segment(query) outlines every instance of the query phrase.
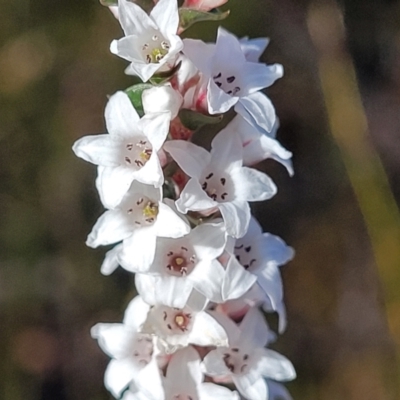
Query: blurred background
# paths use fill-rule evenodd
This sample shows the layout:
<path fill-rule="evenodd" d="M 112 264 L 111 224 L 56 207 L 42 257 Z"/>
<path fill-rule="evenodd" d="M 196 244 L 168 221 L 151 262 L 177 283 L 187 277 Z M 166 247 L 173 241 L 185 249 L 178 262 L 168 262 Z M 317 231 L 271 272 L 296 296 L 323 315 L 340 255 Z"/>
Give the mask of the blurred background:
<path fill-rule="evenodd" d="M 261 61 L 285 65 L 285 77 L 267 90 L 282 122 L 277 138 L 293 153 L 295 175 L 291 179 L 282 167 L 270 160 L 259 165 L 274 178 L 280 191 L 275 198 L 252 208 L 266 230 L 282 237 L 296 250 L 296 259 L 282 268 L 289 322 L 287 331 L 278 341 L 275 347 L 293 361 L 299 377 L 287 386 L 296 400 L 374 400 L 399 399 L 400 372 L 397 354 L 400 343 L 400 225 L 397 205 L 400 199 L 400 1 L 390 0 L 344 0 L 339 3 L 326 0 L 231 0 L 222 8 L 231 10 L 231 16 L 222 24 L 239 36 L 270 36 L 271 42 Z M 87 249 L 84 239 L 103 210 L 94 185 L 96 168 L 75 157 L 70 149 L 75 140 L 87 134 L 105 132 L 103 114 L 108 95 L 132 85 L 132 79 L 122 73 L 127 63 L 109 53 L 110 40 L 121 37 L 120 27 L 109 11 L 94 0 L 2 0 L 0 4 L 0 236 L 0 400 L 104 400 L 112 398 L 103 387 L 103 375 L 108 359 L 89 336 L 89 329 L 95 322 L 120 321 L 126 304 L 132 296 L 132 277 L 120 269 L 110 277 L 103 277 L 98 271 L 106 249 Z M 188 30 L 186 35 L 215 41 L 217 23 L 203 23 Z"/>

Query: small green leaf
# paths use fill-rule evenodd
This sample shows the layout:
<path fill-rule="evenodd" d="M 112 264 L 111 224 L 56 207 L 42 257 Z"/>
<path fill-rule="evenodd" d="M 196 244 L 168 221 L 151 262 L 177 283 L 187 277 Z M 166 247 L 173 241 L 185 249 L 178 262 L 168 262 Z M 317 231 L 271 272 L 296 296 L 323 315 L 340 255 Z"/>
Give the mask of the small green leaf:
<path fill-rule="evenodd" d="M 166 82 L 170 80 L 180 68 L 182 63 L 181 61 L 171 69 L 167 71 L 165 71 L 155 74 L 150 78 L 150 82 L 158 85 Z"/>
<path fill-rule="evenodd" d="M 142 101 L 142 94 L 144 90 L 149 89 L 153 87 L 153 85 L 146 83 L 141 83 L 132 86 L 125 90 L 133 105 L 140 117 L 142 117 L 144 114 L 143 106 Z"/>
<path fill-rule="evenodd" d="M 117 6 L 118 4 L 118 0 L 99 0 L 101 5 L 108 7 L 111 6 Z"/>
<path fill-rule="evenodd" d="M 194 131 L 205 125 L 210 124 L 216 124 L 222 121 L 223 117 L 223 114 L 210 116 L 211 115 L 207 115 L 188 109 L 181 109 L 179 112 L 179 117 L 183 125 L 187 128 Z"/>
<path fill-rule="evenodd" d="M 230 11 L 228 10 L 223 12 L 216 10 L 213 12 L 208 12 L 187 8 L 179 8 L 180 25 L 181 29 L 185 30 L 195 23 L 202 21 L 219 21 L 225 19 L 229 15 Z"/>

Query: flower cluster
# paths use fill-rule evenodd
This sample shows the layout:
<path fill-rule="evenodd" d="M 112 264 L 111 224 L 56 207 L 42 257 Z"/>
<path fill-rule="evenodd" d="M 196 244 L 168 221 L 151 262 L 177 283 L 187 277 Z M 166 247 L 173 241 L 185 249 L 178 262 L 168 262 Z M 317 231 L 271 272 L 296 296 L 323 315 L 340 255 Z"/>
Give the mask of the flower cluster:
<path fill-rule="evenodd" d="M 134 275 L 138 295 L 129 303 L 122 323 L 99 323 L 92 328 L 91 334 L 111 360 L 105 373 L 105 385 L 115 398 L 126 400 L 182 400 L 239 399 L 260 400 L 291 397 L 279 382 L 295 378 L 294 368 L 288 359 L 267 347 L 276 337 L 259 308 L 279 315 L 279 333 L 284 331 L 286 322 L 280 267 L 293 258 L 293 250 L 278 237 L 263 231 L 251 212 L 249 202 L 271 199 L 278 190 L 269 176 L 251 167 L 267 157 L 278 161 L 292 174 L 291 155 L 275 138 L 278 123 L 272 103 L 260 90 L 268 87 L 284 74 L 282 66 L 261 64 L 258 59 L 268 44 L 268 39 L 239 39 L 220 27 L 215 44 L 180 37 L 180 33 L 195 21 L 221 19 L 228 14 L 214 9 L 228 0 L 186 0 L 180 9 L 177 0 L 151 1 L 151 10 L 147 12 L 133 1 L 121 0 L 111 8 L 124 30 L 124 37 L 111 43 L 111 52 L 129 61 L 126 73 L 140 78 L 143 82 L 111 95 L 105 110 L 107 133 L 80 138 L 72 147 L 76 155 L 98 166 L 97 188 L 105 210 L 86 239 L 89 247 L 116 244 L 106 255 L 100 271 L 107 276 L 120 266 Z M 200 127 L 221 122 L 223 118 L 227 122 L 212 141 L 210 151 L 195 144 L 193 138 Z"/>

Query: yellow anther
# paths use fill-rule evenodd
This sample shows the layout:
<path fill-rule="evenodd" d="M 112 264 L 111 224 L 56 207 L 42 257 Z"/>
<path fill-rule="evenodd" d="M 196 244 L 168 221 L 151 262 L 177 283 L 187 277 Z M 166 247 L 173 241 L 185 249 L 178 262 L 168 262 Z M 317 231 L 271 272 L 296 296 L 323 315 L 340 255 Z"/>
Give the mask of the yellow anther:
<path fill-rule="evenodd" d="M 184 259 L 182 257 L 178 257 L 175 259 L 175 263 L 179 266 L 183 264 L 184 263 Z"/>
<path fill-rule="evenodd" d="M 183 316 L 179 315 L 175 317 L 175 321 L 178 326 L 180 326 L 184 325 L 185 321 L 185 318 Z"/>
<path fill-rule="evenodd" d="M 158 206 L 154 203 L 149 201 L 143 209 L 143 216 L 147 218 L 154 217 L 156 217 L 158 213 Z"/>

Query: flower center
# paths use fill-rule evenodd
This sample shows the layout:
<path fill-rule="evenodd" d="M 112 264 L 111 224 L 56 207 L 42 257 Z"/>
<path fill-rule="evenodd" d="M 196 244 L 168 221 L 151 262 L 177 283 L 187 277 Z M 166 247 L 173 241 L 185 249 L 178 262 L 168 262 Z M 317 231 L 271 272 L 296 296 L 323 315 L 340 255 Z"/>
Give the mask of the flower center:
<path fill-rule="evenodd" d="M 159 210 L 158 203 L 147 197 L 139 195 L 139 194 L 130 199 L 129 204 L 125 204 L 126 211 L 128 215 L 134 222 L 137 227 L 146 226 L 152 225 L 155 221 L 157 217 Z"/>
<path fill-rule="evenodd" d="M 223 74 L 222 72 L 218 72 L 213 78 L 214 81 L 217 86 L 226 93 L 232 96 L 237 96 L 241 90 L 240 86 L 238 86 L 237 77 L 233 74 Z"/>
<path fill-rule="evenodd" d="M 225 176 L 219 175 L 213 172 L 208 172 L 201 181 L 202 188 L 212 200 L 220 202 L 224 202 L 231 201 L 233 197 L 233 186 L 229 178 Z"/>
<path fill-rule="evenodd" d="M 189 331 L 192 327 L 193 323 L 191 310 L 186 307 L 183 309 L 167 307 L 168 306 L 159 306 L 154 312 L 159 315 L 159 319 L 161 317 L 162 321 L 159 322 L 162 324 L 164 333 L 169 335 L 176 334 L 180 335 Z"/>
<path fill-rule="evenodd" d="M 152 153 L 152 147 L 145 136 L 141 136 L 136 138 L 136 142 L 130 141 L 125 144 L 125 147 L 123 152 L 123 156 L 125 164 L 137 170 L 141 169 L 146 163 L 149 160 Z"/>
<path fill-rule="evenodd" d="M 246 270 L 251 269 L 251 267 L 256 266 L 257 262 L 257 257 L 255 253 L 254 249 L 252 245 L 247 245 L 242 242 L 238 240 L 234 248 L 234 253 L 236 257 L 236 258 L 240 263 Z"/>
<path fill-rule="evenodd" d="M 143 44 L 141 50 L 146 63 L 150 64 L 151 63 L 158 63 L 167 55 L 170 48 L 170 44 L 158 31 L 154 31 L 152 36 L 147 39 Z"/>
<path fill-rule="evenodd" d="M 196 261 L 196 255 L 191 253 L 193 252 L 184 246 L 180 247 L 175 249 L 168 252 L 166 256 L 167 256 L 167 263 L 166 268 L 171 275 L 178 276 L 185 276 L 191 272 L 194 268 Z"/>
<path fill-rule="evenodd" d="M 238 348 L 230 348 L 223 354 L 223 360 L 226 366 L 232 374 L 238 374 L 236 375 L 246 374 L 249 369 L 249 355 L 245 353 Z"/>
<path fill-rule="evenodd" d="M 133 342 L 133 356 L 136 362 L 141 365 L 145 366 L 151 361 L 153 354 L 154 350 L 153 341 L 150 335 L 146 334 L 138 334 L 135 338 Z"/>

